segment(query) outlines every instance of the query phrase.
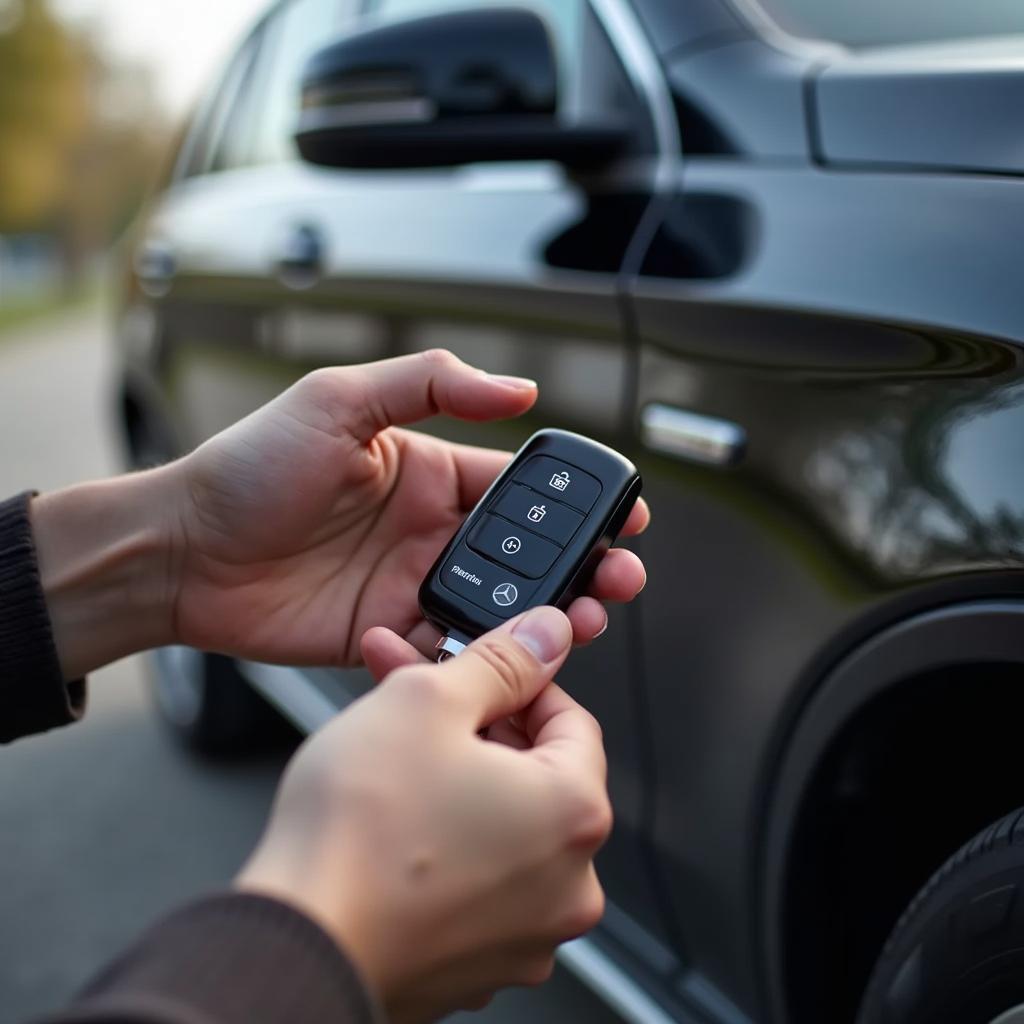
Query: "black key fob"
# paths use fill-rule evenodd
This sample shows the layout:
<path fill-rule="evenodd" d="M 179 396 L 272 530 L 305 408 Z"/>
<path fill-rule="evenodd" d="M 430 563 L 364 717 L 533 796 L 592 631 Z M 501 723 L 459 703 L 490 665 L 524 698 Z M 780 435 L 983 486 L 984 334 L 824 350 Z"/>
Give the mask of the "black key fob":
<path fill-rule="evenodd" d="M 471 640 L 530 607 L 552 604 L 564 609 L 585 590 L 596 567 L 621 530 L 641 490 L 641 479 L 634 465 L 616 451 L 580 435 L 550 428 L 532 435 L 459 528 L 426 577 L 419 591 L 419 603 L 425 617 L 447 635 L 438 643 L 440 661 L 461 651 Z"/>

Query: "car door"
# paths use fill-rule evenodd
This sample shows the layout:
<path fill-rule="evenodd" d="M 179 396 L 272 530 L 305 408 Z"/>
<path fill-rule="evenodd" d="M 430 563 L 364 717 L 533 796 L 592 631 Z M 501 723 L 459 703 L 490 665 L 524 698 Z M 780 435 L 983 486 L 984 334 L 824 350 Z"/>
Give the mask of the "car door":
<path fill-rule="evenodd" d="M 368 347 L 352 351 L 330 345 L 316 357 L 335 361 L 411 353 L 442 346 L 488 371 L 531 377 L 541 384 L 537 408 L 520 421 L 471 425 L 435 420 L 424 428 L 456 441 L 514 450 L 539 426 L 564 426 L 617 446 L 626 423 L 631 363 L 617 291 L 617 274 L 649 198 L 644 169 L 624 183 L 613 171 L 584 182 L 553 163 L 532 161 L 438 169 L 326 173 L 307 199 L 330 254 L 319 314 L 344 323 L 346 336 L 364 338 Z M 617 825 L 599 864 L 613 906 L 608 920 L 641 921 L 655 934 L 660 928 L 659 911 L 643 859 L 644 755 L 639 746 L 633 656 L 626 615 L 613 612 L 607 637 L 574 657 L 560 681 L 599 717 L 605 731 Z M 592 9 L 580 0 L 554 0 L 538 5 L 553 30 L 568 104 L 600 103 L 601 90 L 622 94 L 641 122 L 647 116 Z M 450 8 L 483 5 L 432 0 L 380 0 L 367 9 L 367 25 L 402 19 Z"/>
<path fill-rule="evenodd" d="M 182 179 L 153 223 L 153 241 L 174 253 L 175 281 L 164 306 L 164 384 L 191 444 L 247 411 L 311 366 L 355 362 L 443 346 L 489 371 L 529 376 L 539 381 L 541 397 L 533 413 L 514 423 L 468 425 L 438 421 L 426 428 L 455 440 L 513 450 L 540 425 L 570 428 L 617 446 L 629 419 L 631 361 L 617 288 L 620 268 L 650 200 L 659 154 L 646 101 L 595 12 L 584 0 L 551 0 L 539 7 L 551 25 L 562 66 L 564 102 L 579 110 L 609 105 L 633 118 L 639 142 L 627 162 L 581 178 L 552 163 L 535 161 L 416 171 L 338 171 L 309 167 L 296 160 L 289 130 L 299 109 L 296 83 L 304 56 L 329 40 L 335 24 L 319 12 L 335 10 L 328 0 L 294 0 L 271 13 L 238 59 L 223 88 L 234 93 L 209 157 L 196 152 L 203 173 Z M 601 870 L 612 902 L 608 923 L 646 954 L 653 948 L 643 937 L 662 935 L 660 906 L 646 867 L 644 837 L 648 761 L 640 742 L 635 651 L 626 614 L 613 611 L 607 637 L 572 660 L 561 681 L 599 717 L 605 730 L 617 827 L 602 856 Z M 368 684 L 364 676 L 304 673 L 328 699 L 341 702 Z M 411 16 L 454 4 L 384 0 L 364 13 L 368 23 Z M 293 116 L 267 115 L 290 104 Z"/>
<path fill-rule="evenodd" d="M 749 4 L 735 4 L 728 25 L 680 44 L 667 3 L 640 1 L 646 16 L 662 26 L 663 57 L 680 120 L 686 171 L 630 289 L 639 349 L 637 457 L 658 515 L 642 546 L 661 565 L 643 598 L 643 643 L 658 770 L 654 838 L 695 999 L 724 993 L 753 1019 L 839 1020 L 836 1000 L 855 1000 L 870 962 L 842 928 L 858 918 L 838 877 L 813 860 L 783 881 L 765 872 L 770 789 L 787 734 L 810 688 L 844 647 L 906 610 L 972 591 L 967 580 L 940 592 L 940 578 L 1004 566 L 994 512 L 976 513 L 971 470 L 947 457 L 955 427 L 994 398 L 1020 359 L 994 338 L 1021 338 L 1016 260 L 1011 254 L 1023 217 L 1017 95 L 1024 77 L 1018 42 L 956 40 L 965 23 L 1021 31 L 1021 16 L 997 5 L 888 5 L 884 18 L 864 8 L 773 0 L 763 5 L 787 24 L 826 39 L 795 39 Z M 942 44 L 906 46 L 915 31 L 950 37 Z M 780 1011 L 787 983 L 792 1017 Z M 878 48 L 849 51 L 835 42 Z"/>
<path fill-rule="evenodd" d="M 164 191 L 139 243 L 134 264 L 145 298 L 156 319 L 155 336 L 159 339 L 162 385 L 184 448 L 190 447 L 237 419 L 288 385 L 305 365 L 297 350 L 294 366 L 275 357 L 293 337 L 291 310 L 315 304 L 323 248 L 304 218 L 306 207 L 296 200 L 310 191 L 310 180 L 318 176 L 297 162 L 289 135 L 296 115 L 299 73 L 309 54 L 342 31 L 356 14 L 356 0 L 286 0 L 275 5 L 241 45 L 195 118 L 180 152 L 169 187 Z"/>

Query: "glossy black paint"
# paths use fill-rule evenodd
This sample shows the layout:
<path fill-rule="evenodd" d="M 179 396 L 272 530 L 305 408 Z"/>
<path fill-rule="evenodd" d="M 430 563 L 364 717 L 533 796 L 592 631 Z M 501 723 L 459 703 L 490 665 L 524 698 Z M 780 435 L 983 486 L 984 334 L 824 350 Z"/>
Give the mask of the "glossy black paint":
<path fill-rule="evenodd" d="M 642 488 L 635 466 L 612 449 L 567 431 L 547 429 L 531 436 L 452 537 L 425 578 L 418 598 L 425 617 L 444 632 L 455 631 L 460 639 L 474 638 L 530 607 L 549 604 L 564 608 L 585 591 L 598 563 L 617 538 Z M 530 487 L 540 523 L 548 510 L 566 504 L 584 514 L 584 521 L 561 546 L 540 539 L 543 549 L 554 549 L 551 567 L 539 563 L 536 571 L 515 572 L 507 567 L 516 561 L 490 552 L 476 532 L 489 512 L 495 512 L 506 491 L 518 485 Z M 531 523 L 515 524 L 498 519 L 506 534 L 522 533 L 528 540 Z M 488 595 L 510 585 L 517 587 L 518 598 L 501 595 L 502 604 Z M 569 479 L 566 491 L 556 490 L 544 477 Z M 466 587 L 466 568 L 479 565 L 472 583 Z M 483 563 L 474 558 L 474 553 L 483 556 Z"/>
<path fill-rule="evenodd" d="M 544 22 L 529 10 L 500 9 L 460 10 L 388 24 L 351 34 L 315 54 L 306 65 L 302 85 L 302 111 L 333 109 L 341 114 L 350 106 L 423 98 L 429 100 L 437 118 L 556 113 L 558 77 L 552 43 Z"/>
<path fill-rule="evenodd" d="M 447 166 L 483 161 L 554 159 L 575 166 L 593 166 L 608 162 L 627 145 L 631 129 L 625 122 L 582 125 L 558 117 L 558 70 L 549 31 L 540 17 L 526 9 L 489 9 L 456 11 L 388 24 L 344 38 L 312 56 L 303 75 L 302 109 L 295 138 L 300 154 L 312 163 L 335 167 L 381 168 Z"/>
<path fill-rule="evenodd" d="M 1019 41 L 1012 38 L 914 47 L 854 55 L 831 64 L 817 78 L 814 91 L 822 160 L 837 164 L 903 165 L 909 167 L 1014 174 L 1024 174 L 1024 156 L 1016 113 L 1024 100 L 1024 66 Z M 950 72 L 951 59 L 956 61 L 956 74 Z"/>
<path fill-rule="evenodd" d="M 608 636 L 572 657 L 559 680 L 597 715 L 605 730 L 617 829 L 599 865 L 612 903 L 599 939 L 671 1011 L 728 1024 L 844 1024 L 884 933 L 933 867 L 982 825 L 974 817 L 1022 803 L 1024 787 L 997 754 L 1021 711 L 1015 683 L 1024 660 L 1024 633 L 1002 608 L 999 627 L 976 628 L 978 603 L 998 599 L 1017 613 L 1024 591 L 1024 335 L 1019 268 L 1024 192 L 1014 161 L 1015 68 L 978 77 L 966 50 L 900 63 L 771 41 L 721 0 L 636 0 L 673 101 L 683 152 L 657 152 L 648 102 L 592 12 L 584 13 L 583 56 L 573 59 L 575 115 L 635 125 L 630 157 L 584 175 L 542 162 L 379 172 L 323 170 L 292 163 L 238 168 L 172 182 L 140 234 L 142 276 L 132 277 L 120 322 L 126 430 L 182 451 L 265 400 L 307 368 L 446 346 L 486 369 L 537 378 L 541 400 L 521 423 L 476 425 L 432 421 L 426 428 L 454 439 L 515 450 L 538 427 L 573 429 L 622 451 L 642 472 L 654 523 L 635 545 L 648 561 L 649 584 L 638 604 L 612 614 Z M 728 467 L 699 466 L 645 446 L 641 411 L 653 402 L 740 425 L 748 438 L 743 457 Z M 285 265 L 308 230 L 317 241 L 317 272 L 297 281 Z M 956 637 L 955 657 L 931 638 L 937 628 Z M 909 121 L 937 129 L 914 135 Z"/>

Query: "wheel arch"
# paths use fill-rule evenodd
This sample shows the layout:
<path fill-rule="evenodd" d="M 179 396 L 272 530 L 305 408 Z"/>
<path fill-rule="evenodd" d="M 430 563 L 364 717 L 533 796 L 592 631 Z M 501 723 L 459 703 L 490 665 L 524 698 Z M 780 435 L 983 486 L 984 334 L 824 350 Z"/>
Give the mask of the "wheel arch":
<path fill-rule="evenodd" d="M 758 869 L 759 927 L 771 1019 L 789 1024 L 851 1020 L 856 979 L 904 906 L 939 864 L 978 829 L 1024 801 L 1024 772 L 1017 777 L 1005 770 L 1013 755 L 1009 743 L 1024 713 L 1024 599 L 974 600 L 918 614 L 882 630 L 845 657 L 816 687 L 791 729 L 767 791 Z M 896 862 L 895 878 L 879 877 L 876 866 L 888 852 Z"/>

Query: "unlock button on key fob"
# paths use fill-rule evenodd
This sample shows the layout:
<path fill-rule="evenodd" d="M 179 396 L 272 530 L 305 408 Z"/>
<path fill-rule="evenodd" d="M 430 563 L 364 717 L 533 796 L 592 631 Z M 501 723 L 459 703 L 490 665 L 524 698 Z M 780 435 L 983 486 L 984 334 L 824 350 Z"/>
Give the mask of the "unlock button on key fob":
<path fill-rule="evenodd" d="M 572 465 L 551 457 L 541 456 L 530 459 L 515 475 L 515 480 L 536 490 L 542 495 L 556 499 L 584 513 L 589 512 L 601 494 L 602 486 L 598 479 Z"/>
<path fill-rule="evenodd" d="M 489 514 L 484 516 L 469 538 L 469 546 L 480 554 L 529 578 L 536 579 L 545 575 L 561 553 L 561 548 L 554 544 L 518 527 L 510 521 Z"/>

